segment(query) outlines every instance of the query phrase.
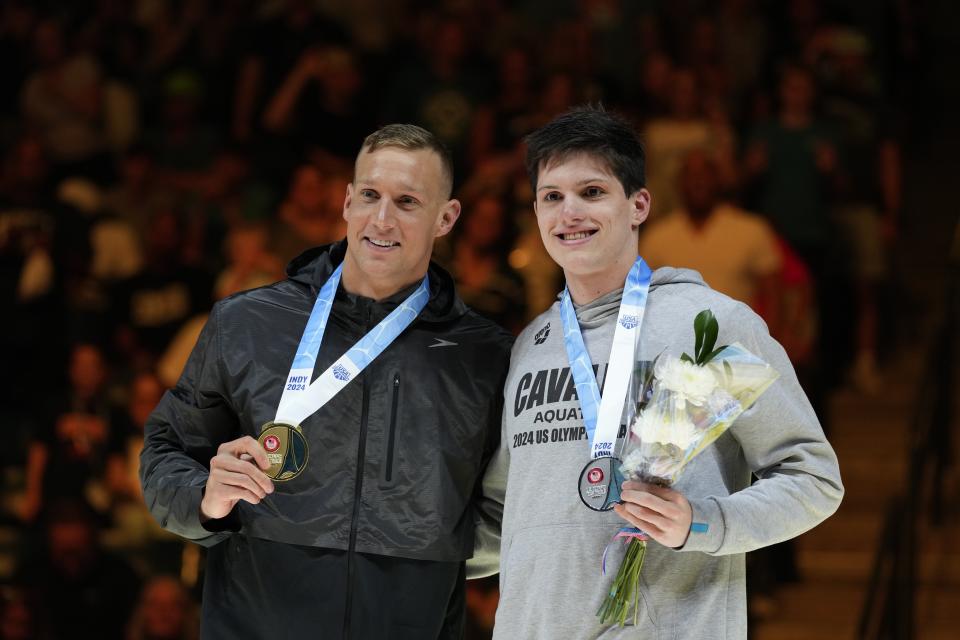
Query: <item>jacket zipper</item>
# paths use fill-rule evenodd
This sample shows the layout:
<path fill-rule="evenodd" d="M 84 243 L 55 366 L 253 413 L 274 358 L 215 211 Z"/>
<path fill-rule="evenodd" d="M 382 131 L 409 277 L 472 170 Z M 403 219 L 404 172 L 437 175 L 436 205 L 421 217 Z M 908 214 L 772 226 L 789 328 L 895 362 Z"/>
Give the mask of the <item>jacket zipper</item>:
<path fill-rule="evenodd" d="M 362 493 L 367 425 L 368 419 L 369 391 L 365 378 L 361 377 L 360 381 L 362 385 L 362 405 L 360 431 L 359 436 L 354 498 L 348 549 L 347 562 L 346 599 L 343 633 L 344 640 L 349 640 L 351 628 L 352 600 L 355 566 L 354 562 L 358 519 Z M 369 310 L 368 308 L 365 326 L 370 324 Z"/>
<path fill-rule="evenodd" d="M 387 455 L 384 479 L 386 483 L 392 482 L 392 476 L 394 457 L 398 401 L 400 384 L 399 375 L 394 375 L 393 390 L 389 428 L 387 446 Z"/>

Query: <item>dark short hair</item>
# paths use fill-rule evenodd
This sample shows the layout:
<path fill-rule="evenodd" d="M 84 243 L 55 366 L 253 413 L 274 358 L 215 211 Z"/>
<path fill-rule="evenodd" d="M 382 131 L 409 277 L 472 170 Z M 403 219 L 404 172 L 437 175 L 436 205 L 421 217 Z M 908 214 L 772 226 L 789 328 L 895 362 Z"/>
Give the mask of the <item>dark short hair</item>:
<path fill-rule="evenodd" d="M 621 116 L 608 112 L 601 107 L 583 106 L 566 112 L 526 137 L 525 141 L 527 145 L 526 166 L 534 193 L 536 193 L 539 171 L 548 165 L 562 161 L 575 154 L 584 153 L 602 159 L 617 178 L 628 197 L 645 186 L 645 154 L 639 138 L 631 124 Z"/>
<path fill-rule="evenodd" d="M 387 124 L 366 137 L 359 153 L 372 152 L 385 147 L 394 147 L 409 151 L 415 151 L 425 149 L 435 152 L 440 157 L 443 176 L 447 181 L 447 187 L 446 192 L 448 196 L 452 190 L 453 180 L 453 160 L 451 152 L 433 133 L 421 127 L 410 124 Z"/>

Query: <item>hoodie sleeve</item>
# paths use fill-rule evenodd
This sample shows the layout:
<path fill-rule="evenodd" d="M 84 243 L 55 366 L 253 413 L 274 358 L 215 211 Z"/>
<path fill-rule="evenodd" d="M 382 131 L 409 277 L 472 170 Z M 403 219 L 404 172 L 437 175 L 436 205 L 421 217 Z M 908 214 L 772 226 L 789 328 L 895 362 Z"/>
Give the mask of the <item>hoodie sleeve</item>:
<path fill-rule="evenodd" d="M 501 529 L 509 464 L 509 451 L 504 434 L 505 419 L 501 406 L 498 445 L 487 467 L 482 480 L 481 495 L 475 506 L 475 543 L 473 557 L 467 561 L 467 579 L 483 578 L 498 573 L 501 537 Z"/>
<path fill-rule="evenodd" d="M 140 478 L 147 507 L 162 527 L 176 534 L 208 546 L 217 543 L 227 535 L 226 531 L 238 529 L 238 524 L 232 516 L 200 525 L 199 508 L 209 471 L 209 461 L 215 454 L 220 443 L 234 439 L 239 435 L 236 414 L 229 401 L 220 364 L 220 315 L 222 307 L 218 302 L 204 327 L 175 388 L 166 392 L 145 425 L 144 447 L 141 453 Z"/>
<path fill-rule="evenodd" d="M 735 422 L 730 431 L 740 447 L 744 460 L 756 479 L 752 485 L 731 494 L 690 499 L 694 523 L 688 540 L 680 551 L 699 551 L 714 555 L 744 553 L 794 537 L 812 528 L 836 511 L 844 493 L 835 452 L 830 445 L 783 349 L 769 334 L 762 320 L 744 305 L 738 303 L 733 313 L 726 316 L 727 335 L 723 335 L 725 322 L 721 318 L 721 340 L 725 342 L 737 341 L 773 366 L 781 375 L 752 407 Z"/>

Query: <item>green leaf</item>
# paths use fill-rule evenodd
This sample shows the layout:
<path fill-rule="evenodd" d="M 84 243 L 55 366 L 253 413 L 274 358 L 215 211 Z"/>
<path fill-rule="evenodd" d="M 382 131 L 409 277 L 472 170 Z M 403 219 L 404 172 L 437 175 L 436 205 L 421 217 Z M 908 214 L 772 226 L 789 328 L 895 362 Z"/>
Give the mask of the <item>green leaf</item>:
<path fill-rule="evenodd" d="M 695 357 L 697 361 L 699 361 L 705 334 L 708 317 L 713 315 L 708 309 L 698 313 L 694 320 L 695 342 Z"/>
<path fill-rule="evenodd" d="M 694 359 L 689 356 L 688 354 L 684 353 L 681 356 L 681 361 L 693 364 L 695 364 L 695 363 Z"/>
<path fill-rule="evenodd" d="M 704 342 L 702 346 L 702 350 L 699 355 L 698 364 L 702 364 L 710 360 L 706 354 L 710 354 L 714 349 L 717 340 L 719 329 L 718 322 L 710 310 L 705 310 L 708 315 L 705 325 L 705 331 Z"/>

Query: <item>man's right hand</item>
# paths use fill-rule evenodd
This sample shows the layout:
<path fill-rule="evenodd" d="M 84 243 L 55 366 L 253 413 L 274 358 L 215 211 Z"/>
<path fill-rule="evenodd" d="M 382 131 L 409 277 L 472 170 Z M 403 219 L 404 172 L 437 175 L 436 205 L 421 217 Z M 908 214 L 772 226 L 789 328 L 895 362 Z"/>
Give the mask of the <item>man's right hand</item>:
<path fill-rule="evenodd" d="M 211 459 L 210 470 L 200 508 L 201 522 L 226 517 L 240 499 L 256 505 L 268 494 L 274 491 L 273 482 L 260 470 L 269 468 L 270 464 L 265 451 L 257 440 L 249 436 L 221 444 L 215 457 Z"/>

